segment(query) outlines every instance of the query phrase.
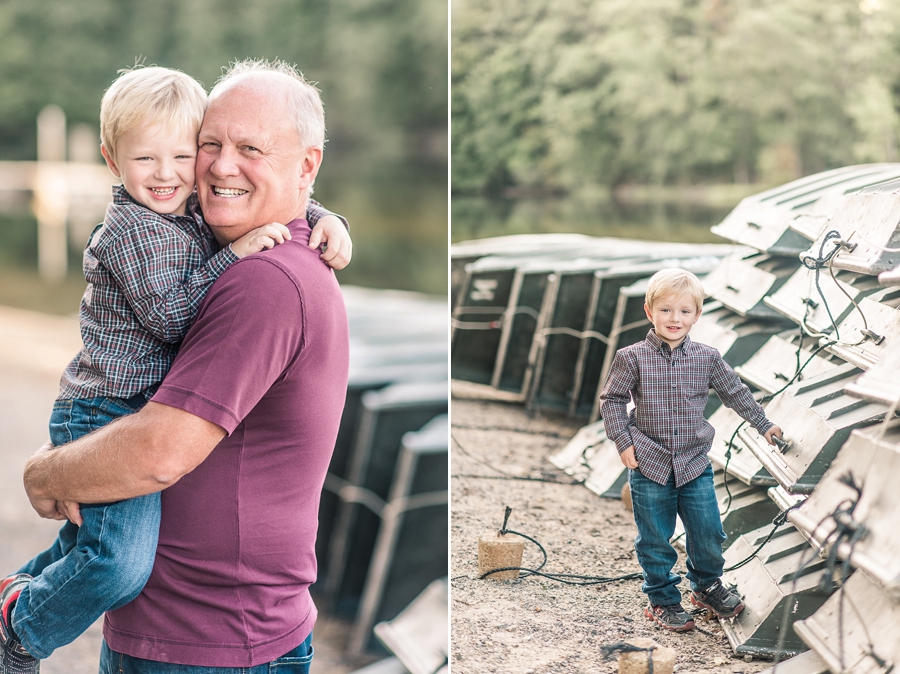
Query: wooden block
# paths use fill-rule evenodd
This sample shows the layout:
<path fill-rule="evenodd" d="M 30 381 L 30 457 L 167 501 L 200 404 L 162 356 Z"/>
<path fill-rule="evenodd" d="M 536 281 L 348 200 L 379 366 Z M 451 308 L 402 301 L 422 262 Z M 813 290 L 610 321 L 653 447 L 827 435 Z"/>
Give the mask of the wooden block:
<path fill-rule="evenodd" d="M 483 534 L 478 541 L 479 572 L 480 576 L 494 569 L 509 567 L 520 567 L 524 549 L 525 539 L 513 534 L 502 535 L 499 531 L 493 531 Z M 487 579 L 498 580 L 504 580 L 518 578 L 519 570 L 511 570 L 488 575 Z"/>
<path fill-rule="evenodd" d="M 649 665 L 652 657 L 652 674 L 673 674 L 677 652 L 674 649 L 662 646 L 648 638 L 636 637 L 625 642 L 639 648 L 648 648 L 653 647 L 652 651 L 623 652 L 619 654 L 619 674 L 649 674 L 650 670 Z"/>

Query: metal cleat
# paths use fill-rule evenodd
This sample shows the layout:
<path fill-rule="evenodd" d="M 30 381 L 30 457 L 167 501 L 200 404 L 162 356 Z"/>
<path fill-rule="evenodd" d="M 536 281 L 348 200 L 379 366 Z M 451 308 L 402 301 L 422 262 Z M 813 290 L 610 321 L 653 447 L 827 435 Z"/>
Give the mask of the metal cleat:
<path fill-rule="evenodd" d="M 827 350 L 844 360 L 864 370 L 871 368 L 882 358 L 892 350 L 896 350 L 900 344 L 900 311 L 896 311 L 900 304 L 900 288 L 889 288 L 864 298 L 859 303 L 859 311 L 853 310 L 839 326 L 840 342 L 827 346 Z M 819 339 L 821 346 L 833 340 L 833 335 Z M 865 323 L 861 315 L 865 315 Z"/>
<path fill-rule="evenodd" d="M 847 195 L 828 224 L 827 231 L 838 231 L 841 238 L 825 243 L 824 254 L 830 253 L 834 245 L 840 246 L 830 263 L 835 269 L 844 269 L 863 274 L 876 276 L 882 272 L 894 269 L 900 262 L 900 232 L 896 229 L 900 214 L 900 193 L 895 185 L 894 190 L 882 192 L 865 192 Z M 805 254 L 816 257 L 826 234 L 824 231 Z"/>

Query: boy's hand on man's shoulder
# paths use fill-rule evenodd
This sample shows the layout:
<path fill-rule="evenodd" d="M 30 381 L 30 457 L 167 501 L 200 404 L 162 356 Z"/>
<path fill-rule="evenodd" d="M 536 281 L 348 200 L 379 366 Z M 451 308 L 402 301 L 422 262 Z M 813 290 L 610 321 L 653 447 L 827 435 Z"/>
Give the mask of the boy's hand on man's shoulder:
<path fill-rule="evenodd" d="M 231 243 L 231 250 L 240 258 L 265 249 L 269 249 L 292 238 L 288 228 L 283 224 L 274 222 L 252 230 L 235 241 Z"/>
<path fill-rule="evenodd" d="M 320 245 L 325 244 L 325 250 L 319 257 L 337 271 L 349 265 L 352 255 L 352 241 L 346 228 L 341 220 L 333 215 L 328 215 L 321 218 L 313 229 L 310 236 L 309 247 L 316 250 Z"/>
<path fill-rule="evenodd" d="M 638 468 L 638 464 L 635 455 L 635 448 L 633 445 L 620 453 L 620 459 L 626 467 L 633 470 Z"/>
<path fill-rule="evenodd" d="M 773 437 L 777 437 L 779 440 L 783 440 L 782 430 L 778 425 L 774 425 L 763 435 L 767 443 L 774 446 L 776 444 Z"/>

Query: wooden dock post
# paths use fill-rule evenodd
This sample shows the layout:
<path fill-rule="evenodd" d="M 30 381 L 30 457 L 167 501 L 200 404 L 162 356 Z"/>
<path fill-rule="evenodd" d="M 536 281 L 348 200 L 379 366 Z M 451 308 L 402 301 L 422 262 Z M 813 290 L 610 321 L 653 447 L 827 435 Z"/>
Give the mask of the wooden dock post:
<path fill-rule="evenodd" d="M 66 144 L 66 118 L 62 109 L 54 105 L 48 105 L 43 108 L 37 119 L 38 162 L 34 183 L 33 209 L 38 222 L 38 265 L 41 278 L 53 282 L 60 282 L 66 276 L 68 251 L 66 223 L 69 207 L 68 187 L 63 167 Z"/>

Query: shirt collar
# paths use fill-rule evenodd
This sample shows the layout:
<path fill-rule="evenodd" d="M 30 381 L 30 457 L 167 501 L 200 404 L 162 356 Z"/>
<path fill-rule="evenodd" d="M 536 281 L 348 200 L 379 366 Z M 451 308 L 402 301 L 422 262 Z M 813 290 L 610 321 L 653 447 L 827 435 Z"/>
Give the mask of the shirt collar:
<path fill-rule="evenodd" d="M 668 343 L 663 341 L 656 332 L 654 328 L 651 328 L 648 333 L 646 340 L 654 349 L 661 352 L 664 351 L 668 353 L 672 353 L 672 350 Z M 684 355 L 691 344 L 690 335 L 686 335 L 684 339 L 679 346 L 676 347 L 675 350 L 681 350 Z"/>

